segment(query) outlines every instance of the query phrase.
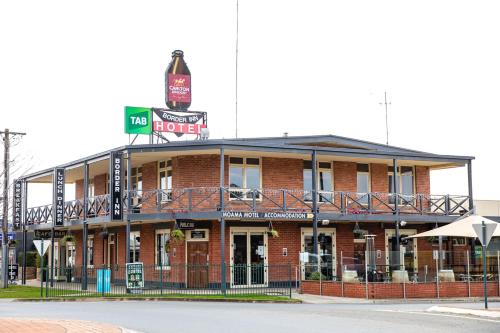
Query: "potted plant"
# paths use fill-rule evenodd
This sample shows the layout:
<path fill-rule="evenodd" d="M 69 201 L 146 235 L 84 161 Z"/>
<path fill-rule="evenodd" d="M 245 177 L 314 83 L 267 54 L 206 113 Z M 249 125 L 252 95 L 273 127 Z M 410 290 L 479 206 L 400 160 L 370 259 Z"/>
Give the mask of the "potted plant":
<path fill-rule="evenodd" d="M 60 244 L 63 245 L 64 245 L 68 242 L 74 242 L 75 240 L 74 236 L 72 235 L 68 235 L 64 236 L 60 241 Z"/>

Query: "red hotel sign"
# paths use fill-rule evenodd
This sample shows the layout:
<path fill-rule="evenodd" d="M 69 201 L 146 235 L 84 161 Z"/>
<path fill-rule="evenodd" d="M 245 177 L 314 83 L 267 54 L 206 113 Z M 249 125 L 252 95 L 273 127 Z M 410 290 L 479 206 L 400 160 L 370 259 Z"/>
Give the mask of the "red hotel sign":
<path fill-rule="evenodd" d="M 153 131 L 162 132 L 168 132 L 188 134 L 201 134 L 201 128 L 205 128 L 207 126 L 203 124 L 177 123 L 173 122 L 157 121 L 153 121 Z"/>

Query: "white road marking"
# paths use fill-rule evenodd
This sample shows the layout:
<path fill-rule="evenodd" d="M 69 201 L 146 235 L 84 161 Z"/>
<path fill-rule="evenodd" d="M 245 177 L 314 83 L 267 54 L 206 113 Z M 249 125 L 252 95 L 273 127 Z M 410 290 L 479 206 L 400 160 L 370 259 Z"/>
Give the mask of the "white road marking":
<path fill-rule="evenodd" d="M 441 313 L 434 313 L 424 312 L 414 311 L 392 310 L 375 310 L 373 311 L 380 312 L 387 312 L 400 313 L 415 314 L 420 315 L 437 316 L 450 317 L 464 319 L 483 321 L 487 322 L 500 323 L 500 320 L 489 319 L 485 318 L 481 318 L 473 316 L 464 316 L 451 314 Z"/>

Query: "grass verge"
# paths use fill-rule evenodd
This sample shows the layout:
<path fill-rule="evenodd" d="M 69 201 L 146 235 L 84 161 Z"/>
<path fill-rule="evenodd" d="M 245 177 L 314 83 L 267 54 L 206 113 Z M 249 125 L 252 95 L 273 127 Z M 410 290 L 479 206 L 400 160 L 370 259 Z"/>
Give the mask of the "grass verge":
<path fill-rule="evenodd" d="M 293 302 L 298 301 L 285 296 L 258 294 L 229 294 L 225 296 L 219 295 L 196 295 L 177 293 L 175 294 L 108 294 L 103 298 L 116 299 L 168 299 L 191 300 L 225 300 L 246 301 L 250 302 L 254 301 L 283 302 Z M 5 289 L 0 289 L 0 298 L 27 299 L 40 299 L 40 287 L 18 286 L 10 286 Z M 50 290 L 51 298 L 77 299 L 88 298 L 102 298 L 102 294 L 98 293 L 79 294 L 79 292 L 71 290 L 57 290 L 55 296 L 54 291 Z"/>

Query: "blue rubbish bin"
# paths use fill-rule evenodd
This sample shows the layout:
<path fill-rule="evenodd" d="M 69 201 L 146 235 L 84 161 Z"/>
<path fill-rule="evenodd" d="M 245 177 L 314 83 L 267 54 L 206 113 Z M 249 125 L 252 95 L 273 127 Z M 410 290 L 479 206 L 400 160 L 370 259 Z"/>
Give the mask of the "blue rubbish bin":
<path fill-rule="evenodd" d="M 111 270 L 109 269 L 97 269 L 97 284 L 96 288 L 97 292 L 105 293 L 109 293 L 111 289 L 111 281 L 110 283 L 111 277 Z"/>

